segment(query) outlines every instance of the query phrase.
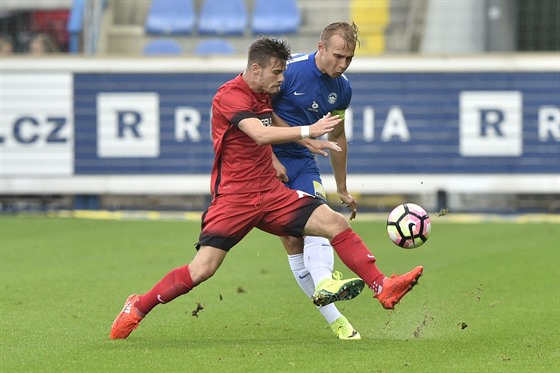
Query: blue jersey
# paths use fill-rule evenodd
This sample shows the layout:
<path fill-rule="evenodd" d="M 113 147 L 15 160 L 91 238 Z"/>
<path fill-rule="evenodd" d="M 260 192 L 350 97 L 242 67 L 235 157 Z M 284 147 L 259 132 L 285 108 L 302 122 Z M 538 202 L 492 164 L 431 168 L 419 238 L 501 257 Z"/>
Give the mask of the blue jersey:
<path fill-rule="evenodd" d="M 296 55 L 290 60 L 284 73 L 284 80 L 279 92 L 273 99 L 274 112 L 291 126 L 304 125 L 311 125 L 328 113 L 337 110 L 346 110 L 350 104 L 352 93 L 350 83 L 344 75 L 334 78 L 322 73 L 318 68 L 315 62 L 315 54 Z M 274 145 L 273 150 L 278 157 L 313 157 L 308 149 L 296 143 L 290 143 Z"/>

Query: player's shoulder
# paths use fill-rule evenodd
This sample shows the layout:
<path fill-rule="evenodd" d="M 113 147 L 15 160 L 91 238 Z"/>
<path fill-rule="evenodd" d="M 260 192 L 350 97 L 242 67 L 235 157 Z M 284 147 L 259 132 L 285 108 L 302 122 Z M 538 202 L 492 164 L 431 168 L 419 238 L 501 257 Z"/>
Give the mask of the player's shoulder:
<path fill-rule="evenodd" d="M 251 101 L 255 93 L 242 84 L 236 79 L 233 79 L 223 84 L 217 91 L 214 97 L 213 102 L 221 102 L 224 104 L 235 102 L 247 101 L 247 102 Z"/>
<path fill-rule="evenodd" d="M 288 67 L 293 66 L 301 66 L 303 62 L 308 61 L 310 57 L 310 55 L 305 53 L 295 53 L 294 55 L 293 53 L 287 63 Z"/>
<path fill-rule="evenodd" d="M 236 78 L 232 79 L 224 84 L 221 88 L 222 89 L 226 91 L 230 91 L 234 92 L 238 94 L 242 92 L 247 95 L 250 95 L 254 93 L 245 82 L 242 78 L 240 74 Z"/>
<path fill-rule="evenodd" d="M 293 54 L 291 59 L 289 61 L 286 69 L 285 76 L 286 80 L 294 84 L 301 84 L 305 81 L 311 78 L 310 72 L 313 68 L 310 62 L 313 58 L 313 54 L 306 54 L 300 53 L 298 54 Z"/>
<path fill-rule="evenodd" d="M 236 78 L 229 80 L 224 83 L 218 88 L 217 92 L 222 92 L 229 91 L 229 90 L 241 88 L 240 82 L 239 81 L 236 76 Z"/>

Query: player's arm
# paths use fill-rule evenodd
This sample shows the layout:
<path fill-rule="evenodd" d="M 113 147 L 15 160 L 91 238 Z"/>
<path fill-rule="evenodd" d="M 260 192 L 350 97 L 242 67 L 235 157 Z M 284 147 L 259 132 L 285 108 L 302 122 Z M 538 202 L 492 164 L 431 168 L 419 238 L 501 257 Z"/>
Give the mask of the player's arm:
<path fill-rule="evenodd" d="M 348 206 L 351 212 L 350 220 L 355 218 L 357 211 L 357 202 L 348 191 L 346 182 L 347 176 L 347 163 L 348 145 L 344 127 L 344 111 L 334 111 L 332 112 L 339 115 L 342 119 L 332 131 L 328 133 L 328 140 L 337 143 L 341 150 L 340 152 L 332 152 L 330 159 L 337 188 L 337 193 L 342 203 Z"/>
<path fill-rule="evenodd" d="M 318 137 L 330 132 L 336 127 L 340 120 L 338 116 L 329 115 L 322 118 L 312 125 L 308 126 L 284 127 L 268 126 L 264 126 L 258 118 L 254 117 L 250 117 L 240 120 L 238 124 L 238 128 L 254 140 L 258 145 L 277 144 L 295 141 L 303 138 Z"/>
<path fill-rule="evenodd" d="M 329 156 L 325 149 L 333 150 L 338 152 L 340 149 L 336 143 L 325 140 L 321 140 L 309 138 L 304 138 L 294 141 L 307 148 L 311 153 L 318 154 L 324 156 Z M 273 112 L 272 117 L 274 126 L 283 127 L 291 127 L 281 117 L 274 113 Z"/>
<path fill-rule="evenodd" d="M 283 182 L 288 182 L 289 180 L 286 167 L 280 162 L 274 153 L 273 151 L 272 153 L 272 160 L 273 166 L 276 171 L 276 178 Z"/>

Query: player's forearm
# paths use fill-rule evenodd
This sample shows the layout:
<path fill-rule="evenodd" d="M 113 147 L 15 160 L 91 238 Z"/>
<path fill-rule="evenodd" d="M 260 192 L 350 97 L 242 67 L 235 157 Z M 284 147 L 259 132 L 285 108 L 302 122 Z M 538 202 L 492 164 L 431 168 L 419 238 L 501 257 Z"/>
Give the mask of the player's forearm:
<path fill-rule="evenodd" d="M 267 127 L 251 136 L 256 143 L 260 145 L 274 144 L 278 144 L 296 141 L 309 136 L 310 129 L 309 130 L 309 125 L 307 129 L 302 131 L 302 127 Z M 305 134 L 306 130 L 309 131 L 307 134 Z"/>
<path fill-rule="evenodd" d="M 274 127 L 290 128 L 291 126 L 287 123 L 279 116 L 275 113 L 272 113 L 272 117 L 273 121 L 272 122 Z M 290 141 L 284 141 L 280 138 L 279 142 L 271 142 L 271 144 L 274 144 L 288 142 Z M 301 135 L 301 128 L 299 131 L 300 136 L 292 141 L 295 141 L 302 140 Z"/>
<path fill-rule="evenodd" d="M 272 114 L 273 122 L 273 126 L 280 127 L 291 127 L 291 126 L 275 113 Z M 301 139 L 296 139 L 295 142 L 303 146 L 306 146 L 306 142 L 310 139 L 299 138 Z"/>
<path fill-rule="evenodd" d="M 277 144 L 295 141 L 304 138 L 315 137 L 319 137 L 332 131 L 340 121 L 339 117 L 327 115 L 312 125 L 306 126 L 286 127 L 264 126 L 257 118 L 250 118 L 244 119 L 238 124 L 238 128 L 252 138 L 256 143 L 260 145 Z"/>
<path fill-rule="evenodd" d="M 273 144 L 289 142 L 298 140 L 302 138 L 301 132 L 300 128 L 284 127 L 282 128 L 274 128 L 275 131 L 270 131 L 272 132 L 266 134 L 264 138 L 267 143 Z"/>
<path fill-rule="evenodd" d="M 329 140 L 337 143 L 340 148 L 340 152 L 331 152 L 331 166 L 333 170 L 334 178 L 336 185 L 337 192 L 344 193 L 348 191 L 346 183 L 347 168 L 348 158 L 348 143 L 346 139 L 346 135 L 343 130 L 339 132 L 337 137 L 332 134 L 329 135 Z"/>
<path fill-rule="evenodd" d="M 333 132 L 328 135 L 329 140 L 337 143 L 341 150 L 338 152 L 331 152 L 330 160 L 337 188 L 337 192 L 342 193 L 347 193 L 347 187 L 346 181 L 347 177 L 347 163 L 348 145 L 346 135 L 344 129 L 344 122 L 341 122 Z"/>
<path fill-rule="evenodd" d="M 342 146 L 339 144 L 341 151 L 339 152 L 330 152 L 330 159 L 333 172 L 337 188 L 337 192 L 347 192 L 347 150 L 346 146 Z"/>

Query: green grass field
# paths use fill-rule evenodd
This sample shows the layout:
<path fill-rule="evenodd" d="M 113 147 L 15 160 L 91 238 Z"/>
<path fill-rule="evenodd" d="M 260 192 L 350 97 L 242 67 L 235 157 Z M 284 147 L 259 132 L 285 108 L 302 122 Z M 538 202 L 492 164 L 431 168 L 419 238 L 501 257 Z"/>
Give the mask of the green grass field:
<path fill-rule="evenodd" d="M 323 319 L 301 292 L 292 277 L 285 254 L 277 238 L 255 231 L 232 251 L 215 277 L 172 303 L 157 307 L 127 340 L 111 341 L 108 337 L 111 324 L 129 293 L 146 291 L 169 270 L 191 261 L 199 230 L 199 222 L 165 221 L 100 220 L 23 216 L 2 216 L 0 220 L 1 372 L 308 372 L 560 372 L 560 220 L 520 224 L 511 222 L 451 223 L 444 217 L 433 217 L 432 237 L 424 246 L 415 250 L 403 250 L 388 242 L 382 221 L 353 222 L 353 226 L 376 255 L 381 269 L 386 273 L 407 271 L 417 264 L 426 267 L 419 285 L 392 311 L 383 310 L 367 288 L 357 299 L 337 304 L 361 334 L 362 341 L 338 341 Z M 352 273 L 337 260 L 337 269 L 349 277 Z M 199 302 L 204 307 L 196 317 L 191 314 Z"/>

